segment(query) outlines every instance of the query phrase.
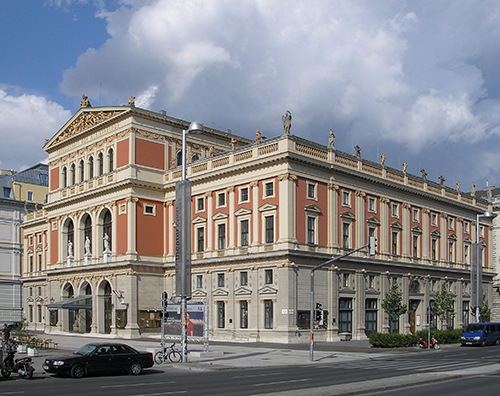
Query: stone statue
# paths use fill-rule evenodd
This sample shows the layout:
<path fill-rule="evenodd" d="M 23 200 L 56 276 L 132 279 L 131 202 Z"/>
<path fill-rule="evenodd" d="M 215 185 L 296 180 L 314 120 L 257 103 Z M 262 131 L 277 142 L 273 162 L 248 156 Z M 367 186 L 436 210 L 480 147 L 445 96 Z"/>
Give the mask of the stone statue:
<path fill-rule="evenodd" d="M 214 153 L 214 147 L 215 146 L 211 145 L 209 147 L 209 156 L 212 157 L 213 157 Z"/>
<path fill-rule="evenodd" d="M 357 145 L 354 147 L 356 151 L 356 155 L 359 159 L 361 156 L 361 149 L 359 145 Z"/>
<path fill-rule="evenodd" d="M 90 255 L 91 253 L 91 244 L 90 240 L 88 236 L 86 236 L 85 244 L 84 245 L 85 255 Z"/>
<path fill-rule="evenodd" d="M 440 182 L 440 185 L 443 186 L 445 181 L 445 179 L 443 175 L 442 174 L 439 178 Z"/>
<path fill-rule="evenodd" d="M 233 151 L 235 150 L 235 146 L 236 140 L 235 138 L 231 138 L 231 144 L 230 142 L 231 146 L 231 150 Z"/>
<path fill-rule="evenodd" d="M 109 236 L 105 232 L 103 239 L 104 244 L 104 248 L 105 252 L 109 252 L 110 250 Z"/>
<path fill-rule="evenodd" d="M 292 125 L 292 116 L 290 111 L 288 110 L 287 110 L 285 115 L 282 116 L 282 120 L 284 129 L 284 134 L 286 135 L 290 134 L 290 130 Z"/>
<path fill-rule="evenodd" d="M 475 196 L 476 190 L 476 188 L 475 183 L 472 183 L 471 188 L 471 196 Z"/>
<path fill-rule="evenodd" d="M 82 96 L 82 100 L 80 104 L 80 107 L 91 107 L 91 104 L 87 96 L 88 95 L 83 94 Z"/>
<path fill-rule="evenodd" d="M 128 105 L 132 107 L 135 107 L 135 97 L 133 96 L 131 96 L 128 102 Z"/>
<path fill-rule="evenodd" d="M 403 168 L 403 172 L 406 173 L 407 167 L 407 162 L 406 161 L 402 164 Z"/>
<path fill-rule="evenodd" d="M 381 163 L 379 163 L 383 166 L 385 166 L 385 162 L 386 158 L 385 154 L 382 154 L 381 159 Z"/>
<path fill-rule="evenodd" d="M 456 191 L 459 192 L 460 190 L 460 188 L 461 184 L 459 180 L 456 184 Z"/>
<path fill-rule="evenodd" d="M 261 142 L 261 138 L 262 134 L 258 129 L 255 134 L 255 143 L 259 143 Z"/>
<path fill-rule="evenodd" d="M 71 240 L 68 240 L 67 251 L 68 257 L 73 257 L 73 244 Z"/>
<path fill-rule="evenodd" d="M 332 129 L 330 129 L 329 133 L 329 137 L 328 148 L 331 150 L 335 149 L 334 148 L 335 138 L 336 136 Z"/>
<path fill-rule="evenodd" d="M 426 177 L 428 174 L 423 167 L 420 171 L 422 173 L 422 177 L 425 181 L 426 179 Z"/>

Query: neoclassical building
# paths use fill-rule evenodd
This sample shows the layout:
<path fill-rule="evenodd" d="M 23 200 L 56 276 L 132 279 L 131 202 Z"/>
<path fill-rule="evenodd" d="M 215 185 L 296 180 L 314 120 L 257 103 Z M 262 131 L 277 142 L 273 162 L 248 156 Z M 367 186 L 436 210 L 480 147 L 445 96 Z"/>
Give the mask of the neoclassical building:
<path fill-rule="evenodd" d="M 287 124 L 282 134 L 264 141 L 258 131 L 253 141 L 207 127 L 202 135 L 187 136 L 187 176 L 192 182 L 192 298 L 208 301 L 210 338 L 214 339 L 289 342 L 308 342 L 311 268 L 366 244 L 370 236 L 377 237 L 378 253 L 372 257 L 362 250 L 316 272 L 315 295 L 323 310 L 316 339 L 338 340 L 341 332 L 360 340 L 372 331 L 388 332 L 390 327 L 405 333 L 427 328 L 426 309 L 443 286 L 448 289 L 454 300 L 454 316 L 446 325 L 460 327 L 470 321 L 470 277 L 471 247 L 479 225 L 484 257 L 483 291 L 491 300 L 493 275 L 490 226 L 476 223 L 476 215 L 490 208 L 487 201 L 421 177 L 374 162 L 352 155 L 336 151 L 332 138 L 328 147 L 294 136 Z M 33 251 L 43 251 L 41 267 L 30 267 L 30 254 L 26 255 L 23 267 L 24 310 L 32 328 L 53 332 L 112 333 L 126 338 L 159 331 L 162 291 L 175 296 L 175 183 L 181 178 L 182 132 L 190 123 L 130 105 L 94 108 L 85 102 L 78 112 L 44 145 L 49 155 L 49 192 L 46 207 L 28 216 L 24 223 L 25 244 L 33 236 Z M 409 312 L 390 325 L 381 304 L 392 283 L 397 281 Z M 442 326 L 434 317 L 431 326 Z"/>

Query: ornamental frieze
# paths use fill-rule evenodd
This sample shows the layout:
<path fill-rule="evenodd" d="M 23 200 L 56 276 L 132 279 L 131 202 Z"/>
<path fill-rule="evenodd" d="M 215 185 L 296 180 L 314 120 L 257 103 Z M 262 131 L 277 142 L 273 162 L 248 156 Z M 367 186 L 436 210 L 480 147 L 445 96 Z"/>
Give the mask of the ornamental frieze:
<path fill-rule="evenodd" d="M 84 112 L 79 116 L 57 137 L 54 142 L 56 144 L 61 142 L 85 130 L 95 126 L 121 113 L 121 111 L 115 111 L 105 112 L 101 111 L 99 112 Z"/>

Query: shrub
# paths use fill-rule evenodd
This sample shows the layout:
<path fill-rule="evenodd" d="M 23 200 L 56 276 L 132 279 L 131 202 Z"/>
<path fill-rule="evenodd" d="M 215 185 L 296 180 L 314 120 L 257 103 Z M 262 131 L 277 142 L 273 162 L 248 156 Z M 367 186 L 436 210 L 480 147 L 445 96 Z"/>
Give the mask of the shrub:
<path fill-rule="evenodd" d="M 419 339 L 422 338 L 426 340 L 428 336 L 427 330 L 422 330 L 415 334 L 378 333 L 374 332 L 370 334 L 369 339 L 370 344 L 374 347 L 387 348 L 398 348 L 418 345 Z M 451 330 L 432 330 L 431 335 L 435 337 L 440 344 L 444 344 L 459 343 L 463 329 L 455 329 Z"/>

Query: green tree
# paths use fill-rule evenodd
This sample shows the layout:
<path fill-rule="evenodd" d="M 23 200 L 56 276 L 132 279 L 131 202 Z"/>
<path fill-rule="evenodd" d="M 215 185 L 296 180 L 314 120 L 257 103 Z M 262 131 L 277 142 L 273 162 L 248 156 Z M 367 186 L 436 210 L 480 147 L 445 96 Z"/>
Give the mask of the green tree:
<path fill-rule="evenodd" d="M 489 322 L 491 318 L 491 310 L 489 306 L 488 302 L 486 298 L 486 294 L 483 294 L 482 299 L 482 305 L 480 306 L 479 313 L 479 322 Z M 475 307 L 471 307 L 471 313 L 475 318 L 476 314 Z"/>
<path fill-rule="evenodd" d="M 381 305 L 384 310 L 387 314 L 389 318 L 390 330 L 392 332 L 395 330 L 393 326 L 394 323 L 398 323 L 399 317 L 407 312 L 407 306 L 403 305 L 402 298 L 402 294 L 399 290 L 399 285 L 398 287 L 397 281 L 393 281 L 391 286 L 391 290 L 386 294 L 384 299 Z"/>
<path fill-rule="evenodd" d="M 453 309 L 453 300 L 450 294 L 445 286 L 443 285 L 440 292 L 437 293 L 434 300 L 433 308 L 433 312 L 441 321 L 441 325 L 445 324 L 449 318 L 455 318 L 455 313 Z"/>

